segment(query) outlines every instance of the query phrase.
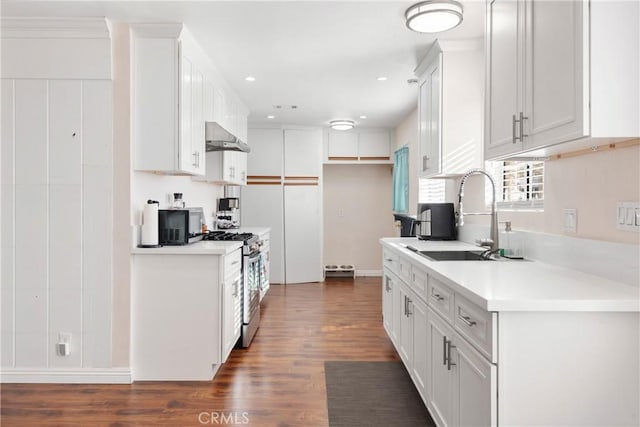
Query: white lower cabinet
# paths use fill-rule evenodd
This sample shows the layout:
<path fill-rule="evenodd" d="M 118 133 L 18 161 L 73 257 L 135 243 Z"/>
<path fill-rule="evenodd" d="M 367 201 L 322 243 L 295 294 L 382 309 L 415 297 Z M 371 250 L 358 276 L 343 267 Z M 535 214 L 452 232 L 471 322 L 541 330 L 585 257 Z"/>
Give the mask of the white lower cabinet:
<path fill-rule="evenodd" d="M 393 327 L 394 321 L 394 312 L 395 304 L 393 295 L 395 284 L 390 274 L 385 272 L 383 276 L 382 287 L 382 298 L 383 320 L 383 326 L 388 335 L 393 343 L 395 344 L 396 340 L 395 331 Z"/>
<path fill-rule="evenodd" d="M 497 397 L 496 387 L 497 367 L 489 362 L 436 314 L 433 310 L 429 309 L 427 336 L 427 344 L 430 349 L 429 355 L 427 383 L 428 407 L 433 418 L 439 426 L 488 426 L 497 425 L 496 415 Z"/>
<path fill-rule="evenodd" d="M 485 344 L 493 342 L 492 315 L 454 292 L 446 285 L 398 254 L 385 250 L 383 255 L 385 264 L 382 286 L 383 324 L 433 419 L 439 427 L 458 426 L 497 426 L 497 365 L 491 362 L 491 357 L 496 355 L 485 349 Z M 407 275 L 413 279 L 407 283 L 401 278 L 402 266 L 411 268 Z M 466 320 L 471 326 L 465 324 L 470 330 L 462 329 L 456 322 L 457 317 Z M 475 328 L 492 335 L 484 340 L 478 339 L 486 335 L 476 333 Z M 446 296 L 449 309 L 443 309 L 442 305 Z M 455 306 L 457 310 L 455 317 L 450 314 Z"/>
<path fill-rule="evenodd" d="M 239 250 L 234 253 L 225 257 L 225 265 L 223 285 L 223 305 L 222 310 L 223 314 L 222 327 L 222 360 L 226 360 L 239 338 L 241 333 L 242 320 L 241 315 L 242 282 L 243 278 L 241 268 L 241 251 Z"/>
<path fill-rule="evenodd" d="M 399 310 L 400 318 L 399 324 L 400 326 L 398 339 L 396 343 L 396 347 L 408 371 L 411 372 L 413 357 L 413 319 L 410 314 L 410 306 L 412 302 L 412 294 L 404 283 L 401 283 L 399 287 L 400 289 L 400 300 L 396 303 L 401 305 L 396 307 L 401 309 Z"/>

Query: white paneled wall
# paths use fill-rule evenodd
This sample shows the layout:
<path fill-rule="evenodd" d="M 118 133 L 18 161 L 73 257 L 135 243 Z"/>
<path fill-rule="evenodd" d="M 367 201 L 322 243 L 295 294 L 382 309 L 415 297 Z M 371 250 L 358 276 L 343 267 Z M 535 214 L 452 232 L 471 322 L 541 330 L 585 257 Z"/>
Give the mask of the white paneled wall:
<path fill-rule="evenodd" d="M 2 79 L 2 368 L 103 368 L 111 366 L 112 209 L 112 83 L 108 80 L 78 80 Z M 65 357 L 57 355 L 55 346 L 60 332 L 72 334 L 70 355 Z"/>

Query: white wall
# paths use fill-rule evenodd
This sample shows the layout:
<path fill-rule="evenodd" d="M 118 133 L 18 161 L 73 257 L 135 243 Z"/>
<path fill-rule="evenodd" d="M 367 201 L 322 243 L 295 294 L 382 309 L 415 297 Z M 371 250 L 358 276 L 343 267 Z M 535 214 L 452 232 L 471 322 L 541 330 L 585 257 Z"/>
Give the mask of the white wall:
<path fill-rule="evenodd" d="M 76 63 L 63 62 L 35 67 L 29 65 L 52 50 L 69 45 L 69 39 L 58 39 L 53 35 L 25 45 L 17 58 L 15 49 L 3 50 L 2 63 L 12 63 L 11 72 L 3 74 L 2 113 L 2 380 L 38 381 L 43 379 L 38 373 L 64 370 L 81 376 L 99 370 L 108 377 L 111 366 L 113 184 L 112 179 L 112 90 L 108 26 L 103 19 L 89 21 L 93 37 L 84 32 L 75 39 L 72 30 L 67 34 L 78 49 Z M 71 333 L 70 354 L 62 357 L 55 351 L 59 333 Z M 16 20 L 14 30 L 35 23 Z M 10 42 L 20 44 L 20 36 L 14 33 Z M 101 61 L 92 62 L 97 55 Z"/>
<path fill-rule="evenodd" d="M 381 247 L 378 241 L 381 237 L 393 236 L 395 232 L 393 225 L 393 217 L 390 210 L 392 199 L 392 167 L 388 165 L 344 165 L 324 164 L 323 171 L 324 249 L 323 264 L 354 264 L 357 271 L 382 271 L 382 258 Z"/>

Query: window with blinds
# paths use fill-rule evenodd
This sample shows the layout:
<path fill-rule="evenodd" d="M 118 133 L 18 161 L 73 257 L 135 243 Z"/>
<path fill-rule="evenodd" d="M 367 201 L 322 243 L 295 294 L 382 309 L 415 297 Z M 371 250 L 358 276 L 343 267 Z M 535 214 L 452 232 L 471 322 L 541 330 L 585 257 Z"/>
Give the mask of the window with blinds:
<path fill-rule="evenodd" d="M 544 205 L 544 161 L 500 161 L 498 162 L 486 162 L 485 168 L 493 175 L 496 182 L 496 189 L 499 209 L 541 210 Z M 485 200 L 490 204 L 491 198 L 491 187 L 488 181 L 485 189 L 486 193 Z"/>
<path fill-rule="evenodd" d="M 445 201 L 445 179 L 436 179 L 420 178 L 419 182 L 418 203 L 440 203 Z"/>

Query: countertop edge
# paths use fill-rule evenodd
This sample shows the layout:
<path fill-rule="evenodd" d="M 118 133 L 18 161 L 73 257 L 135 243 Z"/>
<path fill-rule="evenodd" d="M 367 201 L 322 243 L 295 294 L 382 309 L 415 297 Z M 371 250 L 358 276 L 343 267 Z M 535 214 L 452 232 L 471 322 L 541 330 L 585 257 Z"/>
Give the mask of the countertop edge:
<path fill-rule="evenodd" d="M 494 312 L 521 311 L 519 312 L 548 311 L 579 312 L 640 312 L 640 299 L 604 299 L 600 298 L 596 299 L 581 298 L 569 299 L 488 299 L 463 285 L 435 270 L 428 264 L 432 263 L 397 243 L 389 241 L 387 237 L 379 239 L 381 245 L 408 258 L 412 263 L 428 270 L 428 273 L 434 276 L 463 296 L 487 311 Z M 477 249 L 476 246 L 463 242 L 455 244 L 462 250 L 469 249 Z M 538 264 L 542 266 L 555 266 L 532 260 L 527 262 Z M 602 282 L 612 280 L 602 278 Z M 631 286 L 619 282 L 620 285 Z M 586 274 L 580 272 L 575 273 Z"/>

